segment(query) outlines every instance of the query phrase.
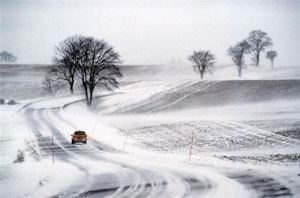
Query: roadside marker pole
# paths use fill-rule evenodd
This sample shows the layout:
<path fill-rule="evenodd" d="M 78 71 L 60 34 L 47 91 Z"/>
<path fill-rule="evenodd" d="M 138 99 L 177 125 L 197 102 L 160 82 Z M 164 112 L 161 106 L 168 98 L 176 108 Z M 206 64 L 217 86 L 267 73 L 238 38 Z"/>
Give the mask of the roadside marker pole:
<path fill-rule="evenodd" d="M 97 119 L 94 125 L 92 130 L 92 134 L 94 134 L 96 127 L 98 123 L 101 119 L 99 119 L 101 118 Z"/>
<path fill-rule="evenodd" d="M 125 150 L 125 146 L 126 146 L 129 133 L 130 132 L 127 132 L 125 141 L 123 147 L 123 153 Z"/>
<path fill-rule="evenodd" d="M 192 139 L 190 147 L 189 157 L 189 161 L 191 161 L 192 150 L 194 137 L 194 130 L 192 133 Z"/>
<path fill-rule="evenodd" d="M 23 117 L 26 123 L 27 128 L 29 136 L 30 141 L 31 141 L 32 143 L 33 139 L 31 135 L 31 130 L 27 120 L 24 114 L 24 117 Z"/>
<path fill-rule="evenodd" d="M 53 165 L 54 163 L 54 139 L 52 134 L 52 155 Z"/>

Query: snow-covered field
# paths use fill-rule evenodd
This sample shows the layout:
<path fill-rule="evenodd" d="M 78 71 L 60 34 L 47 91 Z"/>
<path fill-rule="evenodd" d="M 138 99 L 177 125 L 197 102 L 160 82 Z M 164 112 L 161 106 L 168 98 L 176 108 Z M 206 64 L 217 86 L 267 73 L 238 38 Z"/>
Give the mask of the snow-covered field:
<path fill-rule="evenodd" d="M 6 95 L 7 91 L 1 93 L 1 98 L 10 99 L 13 95 L 20 103 L 16 105 L 0 105 L 1 119 L 0 150 L 1 154 L 0 167 L 0 197 L 191 197 L 300 197 L 300 79 L 300 68 L 292 67 L 280 67 L 273 70 L 266 68 L 248 68 L 242 81 L 235 78 L 235 67 L 226 67 L 218 69 L 215 74 L 202 81 L 197 80 L 196 75 L 182 68 L 172 69 L 168 67 L 148 66 L 139 67 L 129 66 L 123 69 L 125 77 L 120 88 L 114 93 L 101 97 L 101 91 L 97 95 L 93 111 L 87 110 L 80 94 L 73 96 L 62 95 L 51 98 L 43 98 L 39 95 L 32 97 L 24 97 L 24 93 L 28 93 L 38 88 L 34 86 L 23 92 Z M 10 90 L 6 82 L 41 79 L 41 71 L 23 74 L 21 79 L 13 75 L 1 81 L 1 89 Z M 72 145 L 70 140 L 72 132 L 79 129 L 88 132 L 88 143 Z M 21 163 L 15 161 L 19 149 L 25 151 L 25 161 Z M 10 84 L 12 91 L 14 85 Z"/>

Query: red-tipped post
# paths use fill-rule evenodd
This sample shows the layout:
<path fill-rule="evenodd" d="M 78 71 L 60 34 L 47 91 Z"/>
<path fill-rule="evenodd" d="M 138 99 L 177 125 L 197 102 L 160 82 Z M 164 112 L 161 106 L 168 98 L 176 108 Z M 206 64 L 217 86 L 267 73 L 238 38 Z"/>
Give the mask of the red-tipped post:
<path fill-rule="evenodd" d="M 192 133 L 192 138 L 190 146 L 189 158 L 189 162 L 191 160 L 192 152 L 193 143 L 194 139 L 194 130 Z"/>

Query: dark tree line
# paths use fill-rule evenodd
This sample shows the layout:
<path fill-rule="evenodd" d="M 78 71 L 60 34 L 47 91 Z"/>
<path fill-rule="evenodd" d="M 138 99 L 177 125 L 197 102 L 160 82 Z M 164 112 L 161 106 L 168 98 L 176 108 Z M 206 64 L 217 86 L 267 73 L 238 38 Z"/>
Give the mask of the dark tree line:
<path fill-rule="evenodd" d="M 63 41 L 56 47 L 52 65 L 49 72 L 46 76 L 44 82 L 45 87 L 49 87 L 53 80 L 57 83 L 61 82 L 67 84 L 72 95 L 74 91 L 74 84 L 78 81 L 81 85 L 84 91 L 86 102 L 88 106 L 92 106 L 94 92 L 97 87 L 112 90 L 118 87 L 118 83 L 117 78 L 122 77 L 118 64 L 121 62 L 119 54 L 107 42 L 90 37 L 76 35 L 68 38 Z"/>

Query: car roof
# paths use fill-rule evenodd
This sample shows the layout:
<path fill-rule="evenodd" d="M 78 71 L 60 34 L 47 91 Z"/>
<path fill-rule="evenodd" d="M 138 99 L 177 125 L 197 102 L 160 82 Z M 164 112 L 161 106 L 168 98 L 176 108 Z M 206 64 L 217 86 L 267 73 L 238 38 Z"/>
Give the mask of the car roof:
<path fill-rule="evenodd" d="M 76 131 L 73 133 L 85 133 L 85 131 Z"/>

